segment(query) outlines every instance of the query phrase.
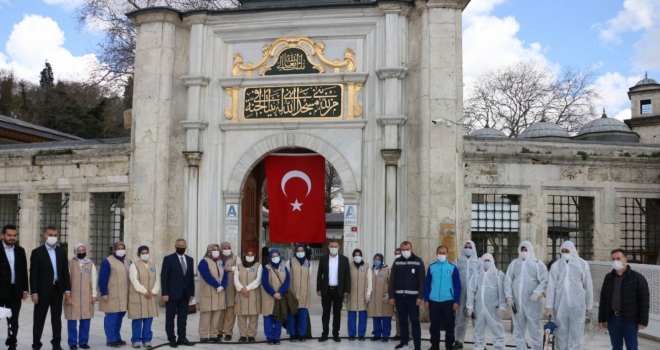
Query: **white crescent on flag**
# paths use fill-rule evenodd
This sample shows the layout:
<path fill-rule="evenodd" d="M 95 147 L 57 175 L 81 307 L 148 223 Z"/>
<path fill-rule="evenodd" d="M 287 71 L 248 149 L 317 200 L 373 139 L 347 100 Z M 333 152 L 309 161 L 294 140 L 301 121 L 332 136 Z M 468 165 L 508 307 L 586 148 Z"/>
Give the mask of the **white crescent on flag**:
<path fill-rule="evenodd" d="M 307 185 L 308 190 L 307 191 L 306 197 L 308 196 L 311 190 L 311 180 L 308 175 L 301 171 L 295 170 L 291 171 L 290 171 L 283 176 L 281 183 L 282 193 L 283 191 L 284 195 L 288 197 L 285 190 L 285 186 L 288 181 L 289 180 L 293 178 L 299 178 L 305 181 Z"/>

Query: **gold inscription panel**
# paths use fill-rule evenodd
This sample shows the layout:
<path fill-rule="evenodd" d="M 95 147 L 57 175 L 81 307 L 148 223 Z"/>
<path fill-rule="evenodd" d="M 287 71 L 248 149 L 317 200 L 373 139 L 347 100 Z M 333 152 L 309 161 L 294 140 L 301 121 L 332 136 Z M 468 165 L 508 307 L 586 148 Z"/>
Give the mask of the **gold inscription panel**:
<path fill-rule="evenodd" d="M 244 119 L 295 118 L 341 118 L 343 114 L 343 85 L 339 84 L 331 85 L 306 85 L 244 88 Z"/>

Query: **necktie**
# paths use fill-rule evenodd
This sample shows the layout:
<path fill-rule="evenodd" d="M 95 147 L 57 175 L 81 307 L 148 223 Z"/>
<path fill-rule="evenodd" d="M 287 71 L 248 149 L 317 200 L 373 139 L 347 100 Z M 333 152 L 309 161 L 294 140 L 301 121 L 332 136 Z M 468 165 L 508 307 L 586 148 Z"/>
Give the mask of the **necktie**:
<path fill-rule="evenodd" d="M 184 262 L 183 257 L 180 257 L 181 266 L 183 271 L 183 275 L 185 276 L 186 274 L 186 266 Z"/>

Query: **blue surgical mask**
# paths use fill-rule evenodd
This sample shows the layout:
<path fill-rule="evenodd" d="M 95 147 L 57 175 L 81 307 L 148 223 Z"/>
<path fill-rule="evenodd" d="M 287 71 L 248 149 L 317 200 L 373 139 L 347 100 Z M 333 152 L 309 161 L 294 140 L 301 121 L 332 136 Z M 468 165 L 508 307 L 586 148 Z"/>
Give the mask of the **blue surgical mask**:
<path fill-rule="evenodd" d="M 330 254 L 333 255 L 337 255 L 339 250 L 338 248 L 329 248 Z"/>
<path fill-rule="evenodd" d="M 492 263 L 490 262 L 485 262 L 484 261 L 483 266 L 485 270 L 489 270 L 492 265 Z"/>
<path fill-rule="evenodd" d="M 374 259 L 373 264 L 375 268 L 380 268 L 380 267 L 382 264 L 383 263 L 379 260 L 375 260 Z"/>
<path fill-rule="evenodd" d="M 472 254 L 472 249 L 468 248 L 464 248 L 463 251 L 464 255 L 468 257 L 470 257 Z"/>
<path fill-rule="evenodd" d="M 280 257 L 274 257 L 270 260 L 275 264 L 279 264 L 280 260 Z"/>

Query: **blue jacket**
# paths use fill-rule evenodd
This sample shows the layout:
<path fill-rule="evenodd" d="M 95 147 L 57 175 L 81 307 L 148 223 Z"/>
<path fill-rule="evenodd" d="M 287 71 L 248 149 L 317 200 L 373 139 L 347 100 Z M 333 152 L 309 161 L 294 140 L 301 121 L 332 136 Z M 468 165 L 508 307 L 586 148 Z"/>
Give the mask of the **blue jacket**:
<path fill-rule="evenodd" d="M 425 288 L 425 266 L 423 260 L 414 254 L 411 254 L 410 258 L 406 259 L 403 257 L 396 259 L 393 264 L 390 271 L 390 279 L 388 291 L 388 295 L 390 299 L 394 299 L 397 296 L 415 296 L 419 299 L 422 299 Z"/>
<path fill-rule="evenodd" d="M 455 303 L 460 304 L 461 288 L 460 274 L 457 267 L 447 261 L 443 263 L 437 261 L 429 265 L 426 277 L 424 299 L 425 302 L 432 301 L 437 302 L 441 302 L 453 300 Z"/>
<path fill-rule="evenodd" d="M 99 290 L 102 296 L 108 295 L 109 291 L 108 290 L 109 281 L 111 272 L 111 268 L 110 263 L 107 259 L 104 259 L 101 264 L 98 276 L 98 282 Z M 112 254 L 113 257 L 122 262 L 125 262 L 121 258 L 114 254 Z M 133 263 L 129 261 L 129 265 Z M 126 257 L 123 258 L 126 259 Z M 129 287 L 130 289 L 130 284 Z"/>

